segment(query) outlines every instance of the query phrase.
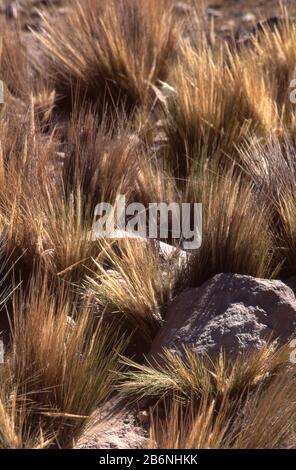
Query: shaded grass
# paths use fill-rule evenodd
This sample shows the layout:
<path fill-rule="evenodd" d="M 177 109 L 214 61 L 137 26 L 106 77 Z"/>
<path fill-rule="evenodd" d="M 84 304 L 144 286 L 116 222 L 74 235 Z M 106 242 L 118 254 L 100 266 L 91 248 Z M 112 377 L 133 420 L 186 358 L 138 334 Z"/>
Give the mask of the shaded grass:
<path fill-rule="evenodd" d="M 27 397 L 30 401 L 29 410 L 21 429 L 32 436 L 40 429 L 45 429 L 53 438 L 56 446 L 63 447 L 71 446 L 83 430 L 89 416 L 96 407 L 107 399 L 111 392 L 114 376 L 112 372 L 118 367 L 117 357 L 124 343 L 124 339 L 119 337 L 111 325 L 105 325 L 95 320 L 93 307 L 88 303 L 79 302 L 64 285 L 50 287 L 49 280 L 37 271 L 35 279 L 32 280 L 27 293 L 19 293 L 15 295 L 14 304 L 13 342 L 7 365 L 15 383 L 17 396 Z"/>
<path fill-rule="evenodd" d="M 274 246 L 279 260 L 281 260 L 281 276 L 287 277 L 294 274 L 296 248 L 295 241 L 295 210 L 296 206 L 295 195 L 295 163 L 293 138 L 286 136 L 282 140 L 272 134 L 265 142 L 255 139 L 249 145 L 245 146 L 240 149 L 241 155 L 250 178 L 254 183 L 256 191 L 262 203 L 267 205 L 271 217 L 272 229 L 274 236 Z"/>
<path fill-rule="evenodd" d="M 117 250 L 115 245 L 106 243 L 98 261 L 94 260 L 94 268 L 87 280 L 87 287 L 99 305 L 103 306 L 107 305 L 110 310 L 125 317 L 127 321 L 149 345 L 162 322 L 162 310 L 170 299 L 174 285 L 175 277 L 174 259 L 162 261 L 155 248 L 145 241 L 133 240 L 119 240 Z"/>
<path fill-rule="evenodd" d="M 273 32 L 266 28 L 246 46 L 231 50 L 224 44 L 220 47 L 202 19 L 196 13 L 185 28 L 169 0 L 111 0 L 73 1 L 69 15 L 43 17 L 43 30 L 35 34 L 38 44 L 29 62 L 20 31 L 6 30 L 2 48 L 0 78 L 5 81 L 5 101 L 0 110 L 0 202 L 1 258 L 6 276 L 1 286 L 14 290 L 22 280 L 22 289 L 7 306 L 12 338 L 6 364 L 1 368 L 0 403 L 0 447 L 71 447 L 82 433 L 90 413 L 116 389 L 117 356 L 127 345 L 120 337 L 126 331 L 137 330 L 142 353 L 161 326 L 166 305 L 178 288 L 199 285 L 221 271 L 264 277 L 295 275 L 296 238 L 295 229 L 295 116 L 289 99 L 290 81 L 295 76 L 295 25 L 287 21 Z M 258 352 L 230 363 L 222 354 L 215 362 L 203 360 L 190 351 L 185 351 L 185 361 L 167 352 L 162 364 L 139 365 L 127 358 L 122 395 L 137 401 L 147 397 L 161 401 L 151 429 L 151 447 L 170 448 L 278 447 L 286 443 L 289 432 L 293 439 L 295 415 L 293 390 L 295 377 L 280 354 L 269 345 Z M 177 256 L 165 261 L 151 245 L 136 240 L 95 243 L 92 231 L 94 205 L 101 201 L 115 202 L 120 192 L 131 202 L 181 202 L 203 202 L 203 243 L 180 275 Z"/>
<path fill-rule="evenodd" d="M 107 9 L 104 1 L 99 0 L 87 0 L 82 3 L 78 1 L 74 2 L 69 14 L 52 23 L 49 18 L 43 17 L 43 32 L 35 34 L 41 45 L 41 61 L 34 65 L 49 76 L 59 94 L 71 100 L 72 90 L 78 88 L 80 95 L 98 103 L 99 109 L 106 101 L 114 108 L 122 106 L 129 113 L 137 106 L 149 106 L 154 98 L 153 85 L 157 85 L 157 81 L 166 79 L 168 68 L 176 48 L 177 34 L 177 25 L 171 10 L 172 1 L 154 0 L 145 1 L 141 0 L 109 1 Z"/>
<path fill-rule="evenodd" d="M 200 168 L 199 173 L 194 179 L 188 182 L 185 197 L 188 202 L 202 202 L 203 208 L 202 246 L 199 250 L 195 250 L 189 260 L 188 266 L 181 275 L 181 281 L 192 286 L 198 286 L 213 276 L 222 272 L 243 274 L 261 278 L 266 278 L 275 275 L 279 261 L 275 252 L 275 244 L 271 226 L 272 219 L 268 202 L 256 195 L 252 182 L 247 182 L 243 175 L 237 174 L 235 166 L 222 176 L 215 165 L 204 166 Z"/>

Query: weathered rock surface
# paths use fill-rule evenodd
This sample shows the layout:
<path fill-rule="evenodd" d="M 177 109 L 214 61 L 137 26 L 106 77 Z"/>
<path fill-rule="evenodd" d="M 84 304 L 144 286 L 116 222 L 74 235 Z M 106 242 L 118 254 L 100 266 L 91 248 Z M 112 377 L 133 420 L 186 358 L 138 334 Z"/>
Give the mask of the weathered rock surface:
<path fill-rule="evenodd" d="M 112 404 L 102 410 L 98 410 L 94 415 L 89 426 L 77 444 L 75 448 L 92 449 L 138 449 L 147 447 L 147 434 L 141 425 L 142 424 L 136 417 L 134 413 L 127 409 L 122 409 L 113 413 Z"/>
<path fill-rule="evenodd" d="M 187 346 L 202 354 L 207 354 L 212 357 L 216 356 L 222 348 L 229 356 L 234 356 L 245 350 L 259 349 L 270 339 L 278 339 L 281 345 L 296 336 L 296 299 L 292 288 L 280 281 L 258 279 L 247 276 L 232 274 L 219 274 L 199 287 L 185 291 L 169 304 L 165 325 L 160 330 L 153 343 L 148 359 L 158 358 L 165 347 L 172 351 L 181 352 L 183 346 Z"/>

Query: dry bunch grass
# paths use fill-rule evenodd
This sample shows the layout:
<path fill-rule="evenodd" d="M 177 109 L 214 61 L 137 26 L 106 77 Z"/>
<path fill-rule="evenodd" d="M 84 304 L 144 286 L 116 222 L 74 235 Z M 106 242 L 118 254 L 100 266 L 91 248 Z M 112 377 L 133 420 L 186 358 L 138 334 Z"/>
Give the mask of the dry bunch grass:
<path fill-rule="evenodd" d="M 272 135 L 264 142 L 254 138 L 249 145 L 243 146 L 240 150 L 241 156 L 249 176 L 255 185 L 255 189 L 262 204 L 266 204 L 271 217 L 272 230 L 274 234 L 274 249 L 281 266 L 280 267 L 281 275 L 288 276 L 294 273 L 296 246 L 295 220 L 296 212 L 295 187 L 296 168 L 295 164 L 293 139 L 288 135 L 280 139 L 276 136 Z"/>
<path fill-rule="evenodd" d="M 288 347 L 275 351 L 273 343 L 256 352 L 246 354 L 233 361 L 228 361 L 223 354 L 215 361 L 200 357 L 192 351 L 185 348 L 183 358 L 167 350 L 160 361 L 141 365 L 126 359 L 123 364 L 133 369 L 123 374 L 122 391 L 123 395 L 133 400 L 151 399 L 158 400 L 156 407 L 151 408 L 150 447 L 162 449 L 243 448 L 278 448 L 283 445 L 288 446 L 295 431 L 294 422 L 289 418 L 296 413 L 294 396 L 295 375 L 288 359 Z"/>
<path fill-rule="evenodd" d="M 198 409 L 185 409 L 179 400 L 174 400 L 167 412 L 165 420 L 156 415 L 152 420 L 150 431 L 150 448 L 167 449 L 270 449 L 289 448 L 295 434 L 294 418 L 295 414 L 295 404 L 294 397 L 295 377 L 288 373 L 284 373 L 275 378 L 263 389 L 259 388 L 255 393 L 249 394 L 242 404 L 238 398 L 236 405 L 236 415 L 229 416 L 231 410 L 233 414 L 233 406 L 225 398 L 217 411 L 215 402 L 211 397 L 204 395 Z"/>
<path fill-rule="evenodd" d="M 223 352 L 214 360 L 200 356 L 195 352 L 185 347 L 182 356 L 167 350 L 157 359 L 152 359 L 145 364 L 138 364 L 128 358 L 123 361 L 130 369 L 122 374 L 121 393 L 133 400 L 139 400 L 149 397 L 160 400 L 175 396 L 184 403 L 197 402 L 205 396 L 209 396 L 221 403 L 226 396 L 229 400 L 239 397 L 251 389 L 255 389 L 257 385 L 286 366 L 288 362 L 288 349 L 284 348 L 275 352 L 275 344 L 270 344 L 255 352 L 248 352 L 234 360 L 229 360 Z"/>
<path fill-rule="evenodd" d="M 90 205 L 94 209 L 95 205 L 102 201 L 114 203 L 118 194 L 124 194 L 127 198 L 131 197 L 139 174 L 144 160 L 141 142 L 138 134 L 132 131 L 126 119 L 112 124 L 107 122 L 107 115 L 98 126 L 97 118 L 90 108 L 82 111 L 75 111 L 66 127 L 65 134 L 65 156 L 62 174 L 64 186 L 69 194 L 75 189 L 80 188 L 86 204 Z"/>
<path fill-rule="evenodd" d="M 198 161 L 205 158 L 214 158 L 221 159 L 227 162 L 227 158 L 234 156 L 235 146 L 247 138 L 252 124 L 256 127 L 258 122 L 252 123 L 254 112 L 243 90 L 242 83 L 238 78 L 230 65 L 225 63 L 225 53 L 222 49 L 218 51 L 211 50 L 204 39 L 198 51 L 185 42 L 178 63 L 174 68 L 170 77 L 169 82 L 174 91 L 165 112 L 166 121 L 165 128 L 168 139 L 167 158 L 168 166 L 173 172 L 176 178 L 180 179 L 180 183 L 190 175 Z"/>
<path fill-rule="evenodd" d="M 74 0 L 66 16 L 53 11 L 41 17 L 42 29 L 34 34 L 39 46 L 26 46 L 21 31 L 5 27 L 0 62 L 0 77 L 5 83 L 5 103 L 0 105 L 0 222 L 4 299 L 9 291 L 15 291 L 6 308 L 10 322 L 10 349 L 0 370 L 0 447 L 70 447 L 79 437 L 92 410 L 109 396 L 118 365 L 117 354 L 126 345 L 119 337 L 125 331 L 138 330 L 142 344 L 149 344 L 162 323 L 162 314 L 174 292 L 178 268 L 177 257 L 164 261 L 153 247 L 138 240 L 95 243 L 92 236 L 93 207 L 101 201 L 115 203 L 120 192 L 131 202 L 182 202 L 203 202 L 203 243 L 179 278 L 178 287 L 198 285 L 219 272 L 248 274 L 257 277 L 295 274 L 296 244 L 295 156 L 295 120 L 289 87 L 296 71 L 296 26 L 287 19 L 273 32 L 267 27 L 238 50 L 219 45 L 196 11 L 191 20 L 178 13 L 171 0 Z M 223 355 L 215 362 L 204 361 L 188 350 L 185 361 L 167 352 L 164 365 L 140 365 L 128 359 L 122 394 L 138 400 L 146 396 L 168 400 L 166 414 L 152 416 L 151 447 L 279 447 L 293 431 L 295 413 L 293 393 L 295 378 L 280 355 L 268 346 L 250 356 L 231 363 Z M 116 318 L 116 333 L 109 319 Z"/>
<path fill-rule="evenodd" d="M 192 203 L 198 201 L 203 202 L 203 214 L 202 245 L 200 249 L 193 252 L 188 265 L 188 269 L 183 272 L 186 284 L 197 286 L 216 274 L 227 272 L 249 275 L 265 278 L 273 275 L 278 267 L 278 262 L 274 252 L 274 236 L 271 229 L 271 218 L 268 201 L 257 196 L 252 182 L 247 182 L 243 175 L 238 175 L 234 167 L 221 175 L 216 165 L 203 165 L 199 170 L 199 175 L 194 179 L 188 181 L 185 196 L 185 200 Z"/>
<path fill-rule="evenodd" d="M 242 46 L 239 51 L 231 49 L 224 44 L 217 46 L 211 46 L 206 35 L 199 33 L 200 20 L 196 14 L 194 30 L 198 40 L 197 48 L 187 41 L 183 43 L 177 64 L 170 73 L 168 80 L 173 90 L 168 106 L 165 110 L 165 128 L 168 139 L 167 163 L 177 178 L 184 179 L 194 171 L 196 164 L 206 157 L 210 159 L 217 158 L 223 167 L 227 162 L 240 158 L 236 147 L 255 136 L 265 138 L 272 133 L 283 139 L 287 135 L 293 135 L 295 128 L 295 117 L 293 111 L 293 105 L 290 101 L 291 82 L 295 74 L 295 24 L 291 23 L 286 16 L 280 29 L 270 30 L 267 26 L 263 27 L 260 35 L 254 35 L 249 44 Z"/>
<path fill-rule="evenodd" d="M 94 261 L 94 269 L 88 277 L 87 286 L 99 305 L 106 306 L 112 311 L 124 315 L 133 328 L 150 344 L 162 321 L 162 309 L 170 299 L 174 285 L 175 277 L 174 259 L 162 261 L 156 250 L 147 242 L 132 240 L 119 240 L 117 250 L 114 244 L 104 243 L 99 260 Z"/>
<path fill-rule="evenodd" d="M 16 396 L 25 397 L 31 401 L 28 405 L 29 413 L 26 417 L 21 429 L 33 436 L 41 429 L 51 435 L 55 444 L 60 447 L 67 447 L 72 445 L 83 429 L 92 411 L 110 395 L 114 378 L 113 372 L 118 366 L 117 356 L 121 352 L 124 340 L 118 336 L 113 326 L 104 324 L 100 321 L 96 321 L 93 308 L 88 301 L 84 302 L 74 297 L 69 288 L 62 284 L 58 287 L 58 295 L 53 295 L 57 286 L 50 286 L 50 280 L 37 269 L 36 276 L 31 282 L 27 293 L 16 293 L 13 302 L 13 324 L 12 328 L 13 342 L 7 364 L 16 388 Z"/>
<path fill-rule="evenodd" d="M 129 112 L 134 110 L 137 105 L 151 105 L 151 96 L 155 98 L 153 88 L 159 80 L 166 80 L 169 64 L 173 56 L 177 41 L 177 25 L 171 10 L 172 1 L 156 0 L 113 0 L 108 3 L 108 9 L 102 0 L 75 1 L 70 13 L 53 23 L 44 17 L 43 32 L 35 34 L 41 45 L 41 60 L 36 66 L 50 77 L 58 93 L 70 100 L 74 90 L 78 87 L 81 96 L 90 98 L 100 106 L 105 102 L 118 109 L 122 107 Z"/>

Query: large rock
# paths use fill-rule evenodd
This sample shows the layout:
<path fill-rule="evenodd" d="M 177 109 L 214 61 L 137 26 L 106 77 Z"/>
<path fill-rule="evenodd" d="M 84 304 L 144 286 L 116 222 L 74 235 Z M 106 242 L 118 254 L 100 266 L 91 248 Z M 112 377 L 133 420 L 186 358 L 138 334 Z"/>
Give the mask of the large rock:
<path fill-rule="evenodd" d="M 296 335 L 296 299 L 292 288 L 277 280 L 264 280 L 236 274 L 219 274 L 199 287 L 185 291 L 169 304 L 165 324 L 159 332 L 153 343 L 148 359 L 159 358 L 159 354 L 163 352 L 163 348 L 167 348 L 172 351 L 181 352 L 184 345 L 193 348 L 200 354 L 206 354 L 212 357 L 217 355 L 222 348 L 231 357 L 244 350 L 259 349 L 270 339 L 278 338 L 281 344 L 286 343 Z"/>

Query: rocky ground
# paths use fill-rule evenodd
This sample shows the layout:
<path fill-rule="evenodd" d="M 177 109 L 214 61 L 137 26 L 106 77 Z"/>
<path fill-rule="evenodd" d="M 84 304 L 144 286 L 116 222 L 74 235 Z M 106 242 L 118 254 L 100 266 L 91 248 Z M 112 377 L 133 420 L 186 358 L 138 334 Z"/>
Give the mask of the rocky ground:
<path fill-rule="evenodd" d="M 283 17 L 283 8 L 277 0 L 218 0 L 214 2 L 210 0 L 203 0 L 202 5 L 201 12 L 209 22 L 213 22 L 214 30 L 221 39 L 240 41 L 246 39 L 250 33 L 254 32 L 260 23 L 267 20 L 275 24 Z M 24 42 L 30 45 L 30 32 L 33 30 L 39 30 L 41 22 L 40 13 L 48 12 L 51 9 L 58 9 L 58 14 L 62 15 L 67 14 L 69 6 L 73 0 L 0 0 L 0 27 L 8 26 L 20 25 L 23 32 L 23 38 Z M 190 12 L 191 5 L 194 0 L 190 0 L 180 1 L 176 0 L 176 11 L 182 15 Z M 288 9 L 290 18 L 296 17 L 296 2 L 293 0 L 286 0 L 282 2 L 283 7 Z"/>
<path fill-rule="evenodd" d="M 214 22 L 216 31 L 222 36 L 235 35 L 241 35 L 249 32 L 256 23 L 274 17 L 278 17 L 282 16 L 282 8 L 277 0 L 215 0 L 217 1 L 206 0 L 204 9 L 206 17 Z M 66 14 L 67 10 L 67 5 L 73 0 L 0 0 L 0 13 L 3 20 L 12 22 L 17 21 L 21 23 L 23 30 L 38 29 L 40 25 L 39 12 L 45 11 L 51 8 L 59 8 L 60 14 Z M 293 0 L 285 0 L 282 5 L 288 8 L 291 17 L 296 16 L 296 2 Z M 188 11 L 188 5 L 193 2 L 190 0 L 180 2 L 176 0 L 176 4 L 180 11 Z"/>
<path fill-rule="evenodd" d="M 244 34 L 252 29 L 253 26 L 259 21 L 263 21 L 269 18 L 282 16 L 282 10 L 280 4 L 277 0 L 218 0 L 213 2 L 208 1 L 207 15 L 215 21 L 216 30 L 222 34 Z M 296 14 L 296 2 L 293 0 L 285 0 L 282 5 L 288 8 L 291 18 Z"/>
<path fill-rule="evenodd" d="M 153 358 L 166 347 L 174 351 L 180 351 L 180 345 L 186 344 L 200 353 L 217 354 L 222 347 L 235 354 L 251 347 L 257 349 L 271 339 L 271 334 L 281 338 L 284 344 L 293 338 L 296 330 L 295 315 L 296 311 L 295 286 L 276 281 L 261 280 L 247 276 L 220 274 L 200 287 L 186 291 L 172 301 L 168 308 L 167 324 L 160 331 L 153 343 L 149 358 Z M 147 443 L 146 423 L 149 418 L 149 409 L 140 411 L 132 409 L 119 410 L 117 404 L 113 403 L 106 409 L 97 411 L 77 448 L 131 448 L 144 447 Z M 234 38 L 239 40 L 245 37 L 262 21 L 268 20 L 276 22 L 284 14 L 277 0 L 218 0 L 208 2 L 204 13 L 212 22 L 220 38 Z M 40 19 L 39 12 L 53 8 L 59 8 L 59 14 L 67 14 L 67 4 L 71 1 L 55 0 L 0 0 L 1 28 L 5 23 L 12 27 L 16 22 L 20 24 L 26 41 L 30 36 L 30 30 L 40 28 Z M 296 1 L 288 0 L 282 3 L 289 9 L 291 19 L 296 18 Z M 176 2 L 179 11 L 188 11 L 189 2 Z"/>

